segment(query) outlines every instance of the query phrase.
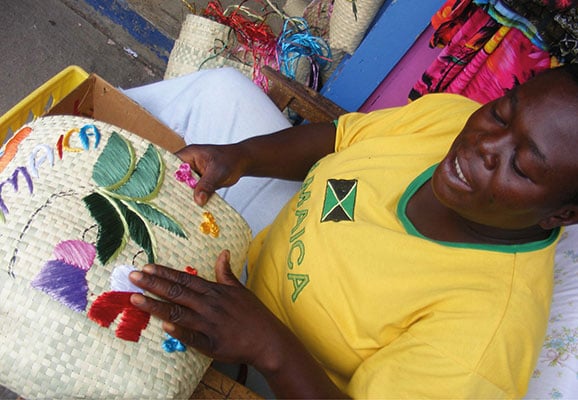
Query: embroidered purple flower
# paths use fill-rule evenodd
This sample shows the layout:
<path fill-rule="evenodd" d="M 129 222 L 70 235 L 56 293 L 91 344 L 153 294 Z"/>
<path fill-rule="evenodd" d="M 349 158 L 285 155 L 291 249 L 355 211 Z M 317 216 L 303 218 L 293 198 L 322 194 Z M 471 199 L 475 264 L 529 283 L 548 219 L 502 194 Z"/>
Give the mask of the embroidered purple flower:
<path fill-rule="evenodd" d="M 86 278 L 86 273 L 91 267 L 96 255 L 96 249 L 92 244 L 77 240 L 69 240 L 58 243 L 55 247 L 54 254 L 55 259 L 47 261 L 31 283 L 31 286 L 48 294 L 56 300 L 75 311 L 80 312 L 85 311 L 88 302 L 87 297 L 89 288 Z"/>

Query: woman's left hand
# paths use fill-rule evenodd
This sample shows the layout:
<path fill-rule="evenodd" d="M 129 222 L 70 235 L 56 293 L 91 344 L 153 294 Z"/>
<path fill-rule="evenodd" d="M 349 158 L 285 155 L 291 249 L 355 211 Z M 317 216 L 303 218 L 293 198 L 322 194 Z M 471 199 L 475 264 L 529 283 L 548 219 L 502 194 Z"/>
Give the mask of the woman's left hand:
<path fill-rule="evenodd" d="M 244 363 L 252 365 L 264 376 L 278 398 L 344 398 L 348 397 L 337 388 L 296 336 L 272 314 L 258 298 L 242 285 L 232 273 L 229 264 L 229 251 L 224 251 L 218 257 L 215 268 L 217 282 L 211 282 L 196 276 L 157 265 L 146 265 L 141 272 L 132 272 L 130 278 L 133 284 L 168 301 L 161 301 L 138 294 L 132 295 L 131 300 L 135 306 L 165 321 L 162 326 L 169 334 L 212 358 L 229 363 Z"/>
<path fill-rule="evenodd" d="M 223 251 L 219 256 L 216 263 L 216 282 L 212 282 L 196 276 L 158 265 L 149 264 L 144 267 L 142 272 L 131 272 L 130 279 L 135 285 L 165 300 L 161 301 L 135 293 L 131 298 L 132 303 L 138 308 L 163 320 L 163 329 L 172 336 L 213 358 L 226 362 L 257 365 L 267 363 L 267 357 L 276 350 L 269 348 L 275 333 L 285 335 L 286 328 L 249 290 L 242 285 L 230 270 L 228 251 Z"/>

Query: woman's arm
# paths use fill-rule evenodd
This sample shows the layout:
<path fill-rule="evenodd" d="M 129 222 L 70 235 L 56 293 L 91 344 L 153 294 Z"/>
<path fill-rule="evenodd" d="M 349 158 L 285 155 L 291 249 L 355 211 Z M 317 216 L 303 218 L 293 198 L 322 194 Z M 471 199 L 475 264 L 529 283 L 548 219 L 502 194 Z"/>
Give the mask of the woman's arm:
<path fill-rule="evenodd" d="M 312 165 L 327 154 L 334 152 L 336 128 L 333 123 L 324 123 L 298 126 L 273 134 L 251 138 L 239 143 L 246 153 L 246 159 L 250 160 L 245 175 L 256 176 L 262 176 L 293 180 L 303 180 Z"/>
<path fill-rule="evenodd" d="M 326 155 L 334 151 L 336 127 L 331 123 L 320 123 L 303 125 L 286 129 L 272 134 L 254 137 L 235 144 L 225 145 L 189 145 L 175 154 L 189 164 L 201 177 L 194 193 L 195 202 L 203 206 L 216 189 L 234 184 L 243 176 L 252 176 L 269 177 L 292 180 L 302 180 L 313 164 Z"/>
<path fill-rule="evenodd" d="M 192 275 L 156 265 L 146 265 L 142 272 L 132 273 L 130 277 L 134 284 L 167 301 L 160 301 L 138 294 L 133 295 L 131 300 L 135 306 L 163 320 L 163 327 L 169 334 L 212 358 L 226 362 L 251 364 L 263 375 L 278 398 L 347 398 L 331 381 L 317 362 L 308 352 L 298 338 L 259 301 L 256 296 L 242 285 L 230 270 L 228 251 L 223 251 L 216 261 L 216 283 Z"/>

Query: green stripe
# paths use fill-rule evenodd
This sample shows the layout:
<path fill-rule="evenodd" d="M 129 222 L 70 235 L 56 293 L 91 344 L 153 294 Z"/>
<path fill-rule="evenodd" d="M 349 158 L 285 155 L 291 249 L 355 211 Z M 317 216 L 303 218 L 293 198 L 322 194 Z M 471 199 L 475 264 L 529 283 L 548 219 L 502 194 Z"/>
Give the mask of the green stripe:
<path fill-rule="evenodd" d="M 449 247 L 483 250 L 506 253 L 518 253 L 535 251 L 545 248 L 557 240 L 561 230 L 560 228 L 553 229 L 550 236 L 546 239 L 529 243 L 505 245 L 495 244 L 484 244 L 453 242 L 439 241 L 428 238 L 419 232 L 407 216 L 406 211 L 408 202 L 421 186 L 427 182 L 433 175 L 433 173 L 437 166 L 437 164 L 430 167 L 421 174 L 413 181 L 410 184 L 402 195 L 397 208 L 397 215 L 408 234 L 418 237 Z"/>

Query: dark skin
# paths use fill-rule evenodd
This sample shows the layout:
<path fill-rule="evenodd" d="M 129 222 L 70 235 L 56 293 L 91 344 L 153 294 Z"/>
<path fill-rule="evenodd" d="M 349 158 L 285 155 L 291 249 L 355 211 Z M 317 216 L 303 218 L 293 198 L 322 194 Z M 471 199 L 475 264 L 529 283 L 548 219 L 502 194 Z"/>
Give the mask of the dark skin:
<path fill-rule="evenodd" d="M 487 104 L 473 114 L 430 180 L 420 188 L 408 204 L 407 214 L 418 230 L 427 237 L 450 242 L 515 244 L 544 239 L 554 228 L 578 222 L 578 207 L 569 202 L 570 193 L 577 193 L 578 164 L 572 150 L 578 148 L 578 136 L 575 132 L 578 112 L 578 86 L 566 73 L 551 71 L 536 78 L 502 98 Z M 262 373 L 278 398 L 347 398 L 327 376 L 320 365 L 300 342 L 230 271 L 228 254 L 225 250 L 216 261 L 216 283 L 157 265 L 146 265 L 142 272 L 131 273 L 131 280 L 139 287 L 167 301 L 160 301 L 138 294 L 132 295 L 133 304 L 163 320 L 165 331 L 213 358 L 227 362 L 251 364 Z M 225 146 L 197 145 L 188 146 L 176 154 L 202 175 L 194 195 L 195 201 L 202 206 L 217 188 L 232 185 L 245 175 L 302 180 L 315 162 L 333 151 L 336 131 L 332 124 L 314 124 L 299 127 Z"/>
<path fill-rule="evenodd" d="M 506 244 L 525 243 L 546 238 L 553 228 L 577 223 L 578 218 L 576 205 L 569 203 L 569 193 L 575 193 L 578 159 L 568 150 L 576 147 L 577 86 L 570 77 L 558 72 L 550 72 L 514 89 L 505 96 L 485 105 L 472 115 L 435 172 L 430 185 L 424 185 L 410 201 L 407 214 L 421 233 L 433 239 L 458 242 Z"/>

